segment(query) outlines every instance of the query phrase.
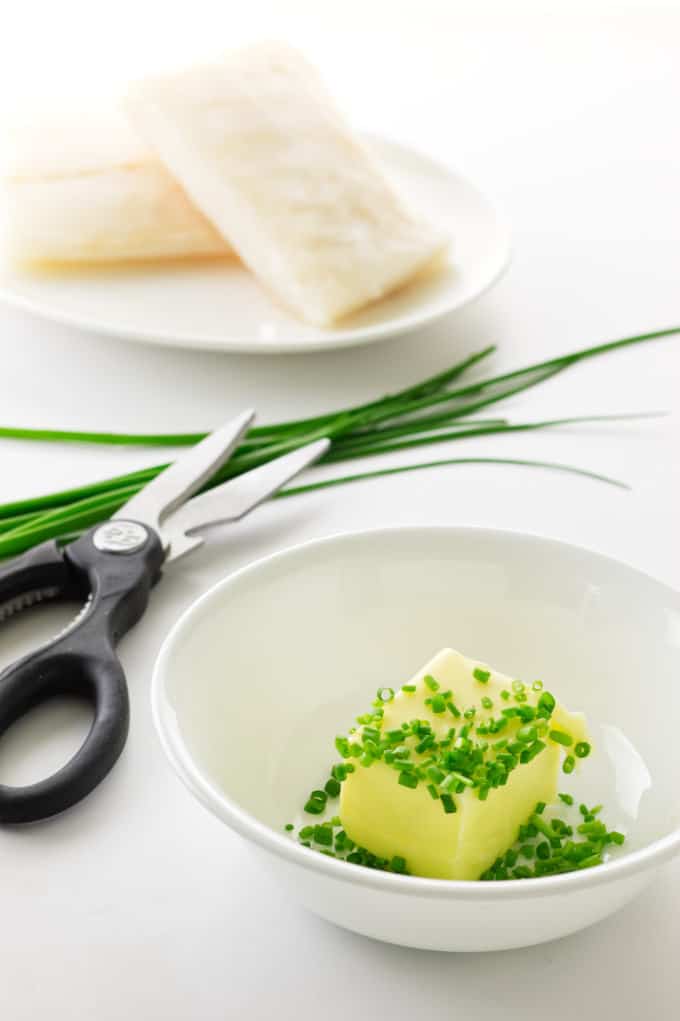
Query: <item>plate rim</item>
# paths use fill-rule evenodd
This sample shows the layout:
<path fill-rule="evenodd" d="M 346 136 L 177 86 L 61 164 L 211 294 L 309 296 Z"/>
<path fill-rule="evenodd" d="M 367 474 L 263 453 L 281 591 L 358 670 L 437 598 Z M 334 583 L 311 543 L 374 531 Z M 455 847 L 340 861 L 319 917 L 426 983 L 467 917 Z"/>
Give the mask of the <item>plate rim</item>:
<path fill-rule="evenodd" d="M 361 131 L 361 137 L 378 146 L 382 146 L 426 165 L 436 173 L 457 180 L 485 206 L 493 221 L 498 239 L 498 252 L 494 269 L 482 287 L 452 301 L 445 298 L 426 310 L 415 310 L 385 321 L 361 327 L 337 330 L 318 337 L 299 340 L 271 341 L 242 340 L 235 336 L 219 339 L 199 334 L 191 338 L 168 332 L 148 329 L 127 329 L 98 319 L 74 315 L 57 307 L 47 308 L 7 286 L 0 276 L 0 302 L 43 320 L 99 336 L 157 347 L 246 355 L 282 355 L 329 352 L 378 342 L 400 336 L 426 326 L 478 300 L 498 282 L 508 269 L 512 258 L 511 232 L 507 218 L 501 213 L 496 203 L 485 194 L 466 176 L 444 161 L 407 142 L 379 133 Z"/>

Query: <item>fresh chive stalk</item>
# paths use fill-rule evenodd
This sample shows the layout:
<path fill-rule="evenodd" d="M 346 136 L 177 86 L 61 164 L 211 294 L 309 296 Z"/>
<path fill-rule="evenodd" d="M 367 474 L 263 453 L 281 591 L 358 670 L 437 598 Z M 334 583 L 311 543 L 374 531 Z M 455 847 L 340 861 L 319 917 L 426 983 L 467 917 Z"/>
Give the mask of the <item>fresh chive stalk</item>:
<path fill-rule="evenodd" d="M 473 354 L 448 369 L 400 391 L 363 404 L 303 419 L 253 427 L 228 463 L 209 482 L 206 489 L 324 435 L 332 438 L 332 446 L 321 463 L 333 463 L 483 435 L 544 429 L 573 423 L 643 417 L 638 415 L 596 416 L 557 419 L 513 424 L 504 419 L 472 419 L 468 416 L 540 383 L 583 360 L 627 346 L 643 343 L 680 333 L 678 326 L 592 346 L 515 370 L 452 387 L 454 382 L 496 350 L 491 346 Z M 167 466 L 162 464 L 65 490 L 0 505 L 0 557 L 18 553 L 47 538 L 71 536 L 114 514 L 133 495 Z M 41 441 L 156 446 L 183 446 L 198 442 L 206 433 L 144 434 L 0 427 L 0 437 Z M 595 472 L 555 463 L 504 458 L 452 458 L 352 474 L 289 488 L 276 495 L 290 496 L 347 483 L 427 468 L 466 464 L 516 465 L 565 471 L 623 487 L 622 483 Z"/>

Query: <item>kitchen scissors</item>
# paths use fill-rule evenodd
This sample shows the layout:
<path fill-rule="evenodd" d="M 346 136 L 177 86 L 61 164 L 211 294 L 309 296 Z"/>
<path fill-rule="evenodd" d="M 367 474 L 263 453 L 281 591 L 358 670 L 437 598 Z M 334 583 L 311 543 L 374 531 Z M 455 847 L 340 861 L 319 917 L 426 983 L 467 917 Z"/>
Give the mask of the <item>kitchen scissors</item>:
<path fill-rule="evenodd" d="M 46 818 L 69 808 L 91 792 L 113 767 L 125 744 L 129 726 L 129 700 L 124 672 L 114 650 L 120 639 L 139 621 L 146 609 L 151 588 L 160 580 L 162 568 L 204 543 L 198 532 L 209 526 L 240 519 L 328 450 L 329 440 L 321 438 L 191 498 L 228 459 L 256 416 L 249 410 L 207 436 L 157 476 L 119 510 L 113 519 L 90 529 L 65 547 L 51 539 L 0 566 L 0 620 L 44 600 L 83 601 L 83 607 L 70 625 L 49 642 L 0 673 L 0 736 L 28 710 L 58 694 L 73 694 L 92 703 L 95 716 L 85 740 L 73 757 L 50 777 L 22 788 L 0 785 L 0 823 L 24 823 Z"/>

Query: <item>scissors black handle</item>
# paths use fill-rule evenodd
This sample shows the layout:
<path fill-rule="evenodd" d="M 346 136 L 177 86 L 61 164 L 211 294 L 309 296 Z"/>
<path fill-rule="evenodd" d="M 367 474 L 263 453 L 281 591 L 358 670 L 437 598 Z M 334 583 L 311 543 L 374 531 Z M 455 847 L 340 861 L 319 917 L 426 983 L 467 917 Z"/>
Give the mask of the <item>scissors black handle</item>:
<path fill-rule="evenodd" d="M 63 549 L 51 540 L 0 566 L 0 619 L 44 599 L 81 600 L 86 604 L 72 625 L 46 645 L 16 662 L 0 674 L 0 738 L 15 721 L 35 706 L 59 694 L 71 694 L 89 701 L 94 707 L 94 720 L 82 746 L 62 768 L 42 781 L 23 787 L 0 786 L 0 823 L 24 823 L 46 818 L 65 810 L 86 796 L 108 773 L 124 748 L 129 726 L 129 703 L 125 675 L 114 650 L 119 639 L 140 620 L 147 606 L 150 590 L 159 578 L 164 554 L 159 536 L 146 525 L 114 520 L 91 530 Z"/>

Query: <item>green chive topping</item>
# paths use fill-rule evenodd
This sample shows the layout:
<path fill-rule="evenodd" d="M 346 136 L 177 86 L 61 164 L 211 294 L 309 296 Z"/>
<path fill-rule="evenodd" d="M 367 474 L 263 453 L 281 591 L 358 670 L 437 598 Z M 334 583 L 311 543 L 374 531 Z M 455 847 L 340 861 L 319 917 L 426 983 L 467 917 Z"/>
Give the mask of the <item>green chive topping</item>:
<path fill-rule="evenodd" d="M 425 685 L 433 692 L 438 691 L 439 687 L 439 683 L 430 675 L 425 675 L 424 680 Z"/>
<path fill-rule="evenodd" d="M 590 744 L 587 742 L 578 742 L 574 747 L 574 751 L 575 755 L 579 758 L 585 758 L 590 754 L 591 748 Z"/>
<path fill-rule="evenodd" d="M 401 690 L 401 691 L 410 694 L 414 693 L 416 690 L 416 685 L 412 684 L 403 684 Z"/>
<path fill-rule="evenodd" d="M 442 695 L 438 694 L 433 696 L 431 702 L 431 706 L 432 712 L 436 714 L 440 714 L 445 712 L 447 706 L 446 701 Z"/>
<path fill-rule="evenodd" d="M 537 739 L 537 735 L 536 727 L 528 724 L 521 727 L 517 732 L 517 740 L 523 743 L 531 743 Z"/>
<path fill-rule="evenodd" d="M 331 826 L 327 824 L 322 824 L 314 827 L 314 836 L 313 838 L 316 843 L 326 846 L 332 846 L 333 840 L 333 831 Z"/>
<path fill-rule="evenodd" d="M 571 746 L 573 743 L 573 738 L 568 734 L 562 731 L 553 729 L 549 731 L 548 737 L 555 742 L 567 747 Z"/>
<path fill-rule="evenodd" d="M 408 788 L 415 789 L 418 785 L 418 776 L 412 773 L 404 771 L 399 773 L 398 783 L 403 786 Z"/>
<path fill-rule="evenodd" d="M 342 736 L 335 737 L 335 746 L 337 751 L 344 759 L 350 756 L 350 743 L 346 737 Z"/>
<path fill-rule="evenodd" d="M 571 774 L 575 767 L 575 758 L 571 755 L 567 755 L 563 762 L 562 769 L 565 774 Z"/>
<path fill-rule="evenodd" d="M 310 814 L 321 815 L 324 811 L 326 806 L 327 796 L 325 792 L 313 791 L 304 807 L 304 811 Z"/>
<path fill-rule="evenodd" d="M 473 669 L 473 677 L 479 682 L 484 684 L 488 682 L 490 677 L 490 671 L 478 667 Z"/>
<path fill-rule="evenodd" d="M 441 802 L 443 807 L 446 814 L 452 814 L 456 812 L 456 805 L 453 799 L 449 793 L 445 793 L 441 795 Z"/>
<path fill-rule="evenodd" d="M 538 708 L 551 716 L 557 702 L 550 692 L 544 691 L 540 696 L 538 702 Z"/>

